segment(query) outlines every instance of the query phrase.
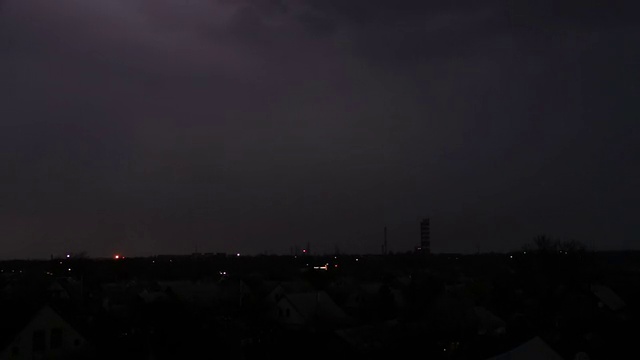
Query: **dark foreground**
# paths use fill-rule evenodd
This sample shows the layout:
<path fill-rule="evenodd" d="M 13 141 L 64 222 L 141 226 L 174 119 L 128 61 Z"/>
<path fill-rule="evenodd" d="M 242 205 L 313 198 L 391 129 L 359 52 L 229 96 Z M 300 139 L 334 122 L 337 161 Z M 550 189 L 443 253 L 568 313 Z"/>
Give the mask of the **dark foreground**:
<path fill-rule="evenodd" d="M 583 252 L 528 252 L 505 254 L 471 255 L 444 254 L 427 256 L 414 254 L 392 255 L 271 256 L 241 257 L 221 254 L 124 259 L 91 259 L 75 256 L 47 261 L 7 261 L 0 263 L 0 300 L 3 313 L 0 337 L 0 358 L 31 359 L 37 358 L 226 359 L 321 359 L 353 357 L 364 358 L 480 359 L 505 358 L 585 359 L 640 358 L 636 343 L 640 336 L 638 312 L 640 301 L 640 254 L 632 252 L 604 253 Z"/>

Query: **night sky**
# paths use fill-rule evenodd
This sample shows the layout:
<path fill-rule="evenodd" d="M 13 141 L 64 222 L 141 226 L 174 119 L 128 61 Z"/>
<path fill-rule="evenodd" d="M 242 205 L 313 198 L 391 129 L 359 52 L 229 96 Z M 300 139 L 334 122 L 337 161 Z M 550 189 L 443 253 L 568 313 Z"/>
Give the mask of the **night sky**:
<path fill-rule="evenodd" d="M 304 247 L 310 242 L 313 252 L 379 252 L 387 225 L 390 251 L 410 251 L 419 241 L 419 218 L 431 217 L 433 252 L 514 251 L 539 234 L 582 241 L 593 249 L 639 249 L 640 181 L 640 26 L 638 1 L 558 0 L 487 1 L 269 0 L 0 0 L 0 258 L 36 258 L 85 250 L 90 256 L 172 254 L 207 252 L 288 254 L 292 246 Z"/>

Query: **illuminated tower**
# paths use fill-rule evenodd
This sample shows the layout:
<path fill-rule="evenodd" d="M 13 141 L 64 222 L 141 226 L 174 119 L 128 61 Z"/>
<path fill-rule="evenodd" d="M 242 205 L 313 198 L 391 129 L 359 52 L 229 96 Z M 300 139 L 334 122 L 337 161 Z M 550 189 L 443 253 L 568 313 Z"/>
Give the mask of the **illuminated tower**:
<path fill-rule="evenodd" d="M 430 253 L 430 218 L 424 218 L 420 223 L 420 246 L 418 250 L 423 253 L 428 254 Z"/>

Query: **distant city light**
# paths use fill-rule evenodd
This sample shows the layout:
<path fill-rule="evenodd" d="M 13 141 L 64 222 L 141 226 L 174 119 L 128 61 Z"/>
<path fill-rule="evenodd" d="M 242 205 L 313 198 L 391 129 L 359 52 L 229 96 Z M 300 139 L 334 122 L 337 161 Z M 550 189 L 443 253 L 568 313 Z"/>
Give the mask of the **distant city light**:
<path fill-rule="evenodd" d="M 238 258 L 240 255 L 240 253 L 235 254 L 237 255 Z"/>
<path fill-rule="evenodd" d="M 68 271 L 71 271 L 71 268 L 68 268 Z"/>
<path fill-rule="evenodd" d="M 510 254 L 510 258 L 513 259 L 513 256 L 511 255 Z"/>
<path fill-rule="evenodd" d="M 305 252 L 308 250 L 304 249 L 302 251 L 303 253 L 307 253 Z"/>
<path fill-rule="evenodd" d="M 356 257 L 355 261 L 359 261 L 358 257 L 357 259 Z"/>
<path fill-rule="evenodd" d="M 117 255 L 113 256 L 115 257 L 113 258 L 117 260 L 120 259 L 120 255 L 115 254 Z"/>
<path fill-rule="evenodd" d="M 70 258 L 70 254 L 68 254 L 67 253 L 66 258 Z"/>

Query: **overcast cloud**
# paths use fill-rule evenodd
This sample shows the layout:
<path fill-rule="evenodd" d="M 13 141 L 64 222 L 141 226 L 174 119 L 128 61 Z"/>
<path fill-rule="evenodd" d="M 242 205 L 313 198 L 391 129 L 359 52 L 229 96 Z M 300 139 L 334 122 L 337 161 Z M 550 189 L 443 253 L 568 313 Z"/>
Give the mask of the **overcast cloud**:
<path fill-rule="evenodd" d="M 0 200 L 2 257 L 43 257 L 68 251 L 85 251 L 97 257 L 119 252 L 139 255 L 204 251 L 288 253 L 291 246 L 310 243 L 316 251 L 379 251 L 384 225 L 389 227 L 390 251 L 408 251 L 418 244 L 418 219 L 430 216 L 434 252 L 506 251 L 516 249 L 539 233 L 581 240 L 596 249 L 638 248 L 638 169 L 639 27 L 632 17 L 638 7 L 633 1 L 523 1 L 517 6 L 505 1 L 351 1 L 221 0 L 1 0 L 0 7 L 0 154 L 2 194 Z"/>

